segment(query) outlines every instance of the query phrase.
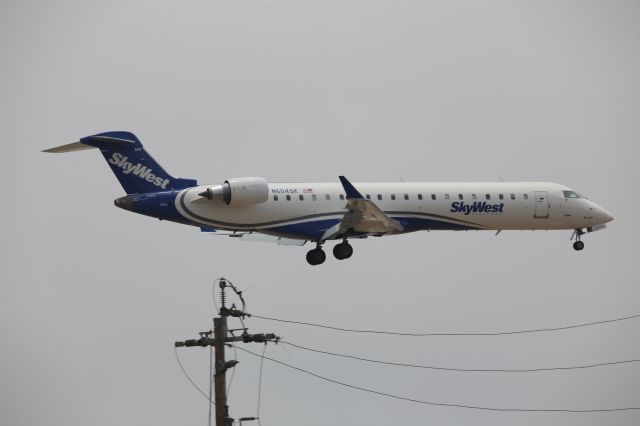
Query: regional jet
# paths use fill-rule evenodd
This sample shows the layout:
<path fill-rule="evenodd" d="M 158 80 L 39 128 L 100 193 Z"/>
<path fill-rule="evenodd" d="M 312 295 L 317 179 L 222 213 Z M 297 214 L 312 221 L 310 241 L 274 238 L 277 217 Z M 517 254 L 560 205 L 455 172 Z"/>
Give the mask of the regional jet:
<path fill-rule="evenodd" d="M 570 188 L 556 183 L 540 182 L 446 182 L 353 183 L 343 176 L 339 176 L 339 181 L 326 183 L 274 183 L 260 177 L 246 177 L 230 178 L 219 184 L 199 184 L 195 179 L 173 178 L 146 152 L 138 138 L 130 132 L 107 132 L 82 138 L 77 142 L 49 149 L 43 152 L 58 153 L 98 148 L 127 194 L 113 201 L 119 208 L 160 219 L 198 227 L 203 231 L 250 241 L 268 240 L 283 245 L 303 245 L 310 241 L 316 246 L 307 252 L 306 259 L 310 265 L 321 265 L 327 258 L 322 246 L 329 241 L 338 241 L 333 247 L 334 258 L 341 260 L 351 257 L 353 249 L 348 239 L 386 236 L 426 230 L 488 230 L 500 232 L 504 230 L 572 230 L 573 249 L 579 251 L 584 248 L 583 235 L 603 228 L 614 218 L 608 211 Z"/>

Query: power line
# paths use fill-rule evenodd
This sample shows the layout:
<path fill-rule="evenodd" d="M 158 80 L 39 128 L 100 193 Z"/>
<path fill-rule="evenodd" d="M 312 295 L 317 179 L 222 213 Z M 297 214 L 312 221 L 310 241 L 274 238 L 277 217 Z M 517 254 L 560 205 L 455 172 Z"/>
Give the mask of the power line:
<path fill-rule="evenodd" d="M 230 391 L 233 381 L 235 374 L 236 369 L 234 368 L 232 371 L 231 375 L 227 388 L 227 395 L 229 395 Z M 236 361 L 238 360 L 237 351 L 235 347 L 233 347 L 234 351 L 234 361 Z"/>
<path fill-rule="evenodd" d="M 219 312 L 218 303 L 217 305 L 216 296 L 216 285 L 219 283 L 220 279 L 215 279 L 212 285 L 212 298 L 213 304 L 215 308 L 216 312 Z"/>
<path fill-rule="evenodd" d="M 213 348 L 211 345 L 209 348 L 209 394 L 208 399 L 210 402 L 212 398 L 213 388 L 213 384 L 214 380 L 213 375 Z M 212 404 L 208 404 L 208 426 L 211 426 L 212 414 Z"/>
<path fill-rule="evenodd" d="M 189 374 L 188 374 L 181 361 L 178 354 L 177 348 L 174 347 L 174 351 L 177 362 L 180 368 L 184 375 L 194 388 L 206 399 L 212 404 L 210 405 L 215 405 L 215 404 L 207 394 L 203 391 L 197 385 L 191 378 Z"/>
<path fill-rule="evenodd" d="M 371 359 L 352 355 L 338 353 L 305 347 L 300 345 L 285 341 L 280 341 L 279 343 L 287 345 L 307 351 L 366 362 L 386 365 L 424 369 L 461 372 L 489 372 L 512 373 L 523 373 L 549 371 L 586 369 L 591 368 L 640 362 L 640 359 L 625 360 L 609 362 L 598 363 L 586 365 L 554 367 L 519 369 L 490 369 L 468 368 L 456 368 L 436 366 L 384 361 Z"/>
<path fill-rule="evenodd" d="M 422 400 L 406 397 L 370 389 L 341 382 L 337 380 L 322 376 L 312 372 L 283 362 L 269 357 L 264 356 L 263 358 L 283 366 L 314 377 L 318 379 L 349 388 L 377 395 L 399 400 L 425 405 L 467 409 L 488 411 L 509 412 L 544 412 L 583 413 L 610 412 L 640 410 L 640 407 L 606 408 L 608 409 L 585 409 L 581 410 L 567 409 L 537 409 L 515 408 L 507 408 L 487 407 L 453 403 L 445 403 Z M 238 349 L 260 358 L 260 355 L 240 347 Z"/>
<path fill-rule="evenodd" d="M 260 414 L 261 402 L 261 391 L 262 387 L 263 369 L 263 364 L 266 351 L 267 345 L 265 342 L 263 349 L 261 357 L 260 356 L 259 377 L 258 384 L 257 403 L 256 418 L 258 422 L 259 426 L 261 426 Z"/>
<path fill-rule="evenodd" d="M 618 318 L 584 323 L 557 327 L 532 329 L 510 331 L 498 332 L 461 332 L 455 333 L 433 332 L 424 332 L 418 333 L 368 330 L 345 328 L 307 322 L 282 319 L 251 314 L 246 316 L 273 321 L 327 329 L 344 332 L 390 335 L 416 337 L 443 336 L 493 336 L 510 335 L 532 333 L 558 331 L 616 322 L 639 318 L 640 314 Z"/>

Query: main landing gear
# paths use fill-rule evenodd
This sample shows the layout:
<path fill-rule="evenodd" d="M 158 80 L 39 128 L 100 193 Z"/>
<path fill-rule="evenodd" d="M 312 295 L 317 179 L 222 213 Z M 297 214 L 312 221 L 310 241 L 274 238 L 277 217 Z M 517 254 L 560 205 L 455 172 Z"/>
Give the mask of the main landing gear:
<path fill-rule="evenodd" d="M 311 265 L 318 265 L 323 263 L 326 259 L 326 255 L 319 243 L 316 248 L 311 250 L 307 252 L 306 258 L 307 262 Z"/>
<path fill-rule="evenodd" d="M 311 265 L 318 265 L 323 263 L 326 259 L 326 255 L 319 242 L 315 248 L 307 252 L 306 257 L 307 262 Z M 352 246 L 345 240 L 333 247 L 333 251 L 334 257 L 339 260 L 347 259 L 352 256 L 353 252 Z"/>
<path fill-rule="evenodd" d="M 572 236 L 572 240 L 575 235 L 575 241 L 573 245 L 574 250 L 579 251 L 583 250 L 585 245 L 581 240 L 581 236 L 585 234 L 585 232 L 581 229 L 576 229 L 573 235 Z"/>
<path fill-rule="evenodd" d="M 351 257 L 353 253 L 353 249 L 351 245 L 345 239 L 343 242 L 334 246 L 333 251 L 334 257 L 339 260 L 347 259 L 347 258 Z"/>

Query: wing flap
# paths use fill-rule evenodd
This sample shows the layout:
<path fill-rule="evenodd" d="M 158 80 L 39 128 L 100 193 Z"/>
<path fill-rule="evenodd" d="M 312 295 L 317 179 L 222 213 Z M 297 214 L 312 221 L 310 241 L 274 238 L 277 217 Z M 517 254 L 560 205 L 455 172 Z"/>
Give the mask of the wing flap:
<path fill-rule="evenodd" d="M 265 234 L 250 232 L 251 233 L 246 233 L 241 236 L 238 240 L 245 242 L 258 242 L 273 243 L 277 243 L 279 238 L 275 236 Z"/>
<path fill-rule="evenodd" d="M 276 243 L 277 245 L 296 246 L 302 246 L 308 241 L 303 239 L 294 239 L 281 237 L 250 231 L 235 231 L 217 230 L 213 228 L 206 227 L 202 227 L 201 231 L 213 236 L 226 236 L 239 239 L 240 241 L 247 242 L 255 242 Z"/>
<path fill-rule="evenodd" d="M 294 239 L 284 238 L 279 238 L 277 243 L 278 245 L 293 246 L 302 246 L 306 244 L 307 240 Z"/>

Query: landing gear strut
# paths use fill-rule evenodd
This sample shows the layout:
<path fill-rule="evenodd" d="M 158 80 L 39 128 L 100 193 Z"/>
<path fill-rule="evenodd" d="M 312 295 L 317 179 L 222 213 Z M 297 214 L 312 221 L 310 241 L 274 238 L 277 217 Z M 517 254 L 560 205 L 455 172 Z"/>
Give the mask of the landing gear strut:
<path fill-rule="evenodd" d="M 581 236 L 586 233 L 581 229 L 576 229 L 574 232 L 575 237 L 576 241 L 573 244 L 573 246 L 574 250 L 579 251 L 583 250 L 585 245 L 584 246 L 584 242 L 581 241 Z"/>
<path fill-rule="evenodd" d="M 353 253 L 353 249 L 351 245 L 345 239 L 343 242 L 338 244 L 334 246 L 333 251 L 334 257 L 339 260 L 347 259 L 347 258 L 351 257 Z"/>
<path fill-rule="evenodd" d="M 307 252 L 306 258 L 307 262 L 311 265 L 318 265 L 323 263 L 326 259 L 326 255 L 319 243 L 316 248 L 311 250 Z"/>

